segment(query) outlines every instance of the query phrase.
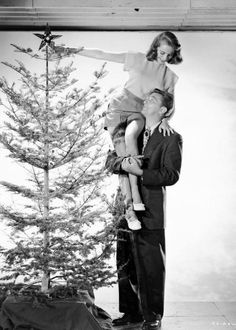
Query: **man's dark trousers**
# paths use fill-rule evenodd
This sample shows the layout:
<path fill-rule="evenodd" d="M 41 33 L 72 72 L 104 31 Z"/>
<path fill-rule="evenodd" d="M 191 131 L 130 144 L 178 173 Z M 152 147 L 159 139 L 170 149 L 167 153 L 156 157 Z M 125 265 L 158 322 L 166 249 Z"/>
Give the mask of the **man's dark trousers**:
<path fill-rule="evenodd" d="M 119 308 L 120 312 L 137 315 L 140 311 L 146 321 L 154 321 L 162 318 L 164 311 L 164 297 L 165 275 L 165 234 L 164 229 L 150 230 L 143 228 L 140 230 L 135 232 L 127 231 L 119 231 L 118 237 L 117 252 L 119 299 Z M 139 303 L 138 295 L 134 292 L 134 287 L 139 287 L 139 292 L 140 301 Z M 142 306 L 142 310 L 141 311 L 140 302 Z M 126 224 L 123 224 L 123 229 Z"/>

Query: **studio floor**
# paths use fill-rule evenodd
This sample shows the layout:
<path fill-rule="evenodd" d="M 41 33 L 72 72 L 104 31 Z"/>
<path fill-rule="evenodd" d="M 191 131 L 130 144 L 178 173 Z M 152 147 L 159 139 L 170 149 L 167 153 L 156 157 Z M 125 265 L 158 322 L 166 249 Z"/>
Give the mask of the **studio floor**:
<path fill-rule="evenodd" d="M 229 330 L 233 329 L 236 330 L 236 302 L 177 302 L 179 303 L 171 302 L 167 302 L 165 306 L 165 316 L 162 322 L 162 330 Z M 99 306 L 106 310 L 113 318 L 119 317 L 120 315 L 116 304 L 106 304 L 102 305 L 100 304 Z M 121 330 L 136 329 L 138 330 L 141 329 L 141 325 L 136 325 L 125 327 L 117 327 L 113 329 Z"/>

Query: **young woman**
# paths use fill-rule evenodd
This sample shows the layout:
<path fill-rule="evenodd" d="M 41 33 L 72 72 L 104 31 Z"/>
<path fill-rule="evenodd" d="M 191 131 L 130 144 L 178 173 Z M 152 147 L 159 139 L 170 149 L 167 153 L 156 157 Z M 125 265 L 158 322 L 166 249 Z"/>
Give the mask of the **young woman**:
<path fill-rule="evenodd" d="M 125 136 L 125 140 L 121 139 L 113 140 L 114 147 L 118 156 L 138 155 L 137 138 L 144 128 L 145 120 L 141 112 L 145 98 L 154 88 L 167 91 L 174 95 L 174 88 L 178 79 L 177 75 L 165 64 L 177 64 L 182 62 L 181 47 L 177 37 L 172 33 L 167 31 L 156 36 L 146 54 L 135 52 L 112 53 L 96 49 L 88 49 L 83 47 L 75 48 L 67 48 L 53 45 L 54 50 L 59 53 L 75 53 L 80 55 L 113 62 L 122 63 L 125 71 L 128 71 L 129 77 L 122 91 L 113 97 L 109 105 L 105 121 L 105 127 L 113 138 L 113 131 L 121 121 L 126 121 L 127 125 Z M 130 229 L 137 230 L 142 227 L 134 211 L 141 211 L 145 210 L 145 206 L 142 202 L 138 187 L 137 177 L 131 174 L 128 176 L 124 175 L 120 176 L 120 186 L 126 202 L 126 218 Z M 173 114 L 174 108 L 168 113 L 168 117 L 163 120 L 159 128 L 165 134 L 170 134 L 172 130 L 168 123 L 169 118 Z"/>

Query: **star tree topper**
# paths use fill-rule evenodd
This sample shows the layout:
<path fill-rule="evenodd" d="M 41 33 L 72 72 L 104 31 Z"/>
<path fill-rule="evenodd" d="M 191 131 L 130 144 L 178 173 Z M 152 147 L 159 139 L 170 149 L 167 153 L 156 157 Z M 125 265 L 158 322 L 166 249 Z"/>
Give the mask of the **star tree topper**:
<path fill-rule="evenodd" d="M 33 34 L 35 35 L 41 39 L 42 39 L 41 43 L 39 47 L 39 50 L 41 50 L 46 44 L 50 46 L 51 46 L 51 44 L 52 40 L 56 39 L 62 36 L 60 35 L 52 35 L 51 32 L 49 25 L 47 24 L 44 34 L 39 34 L 37 33 Z"/>

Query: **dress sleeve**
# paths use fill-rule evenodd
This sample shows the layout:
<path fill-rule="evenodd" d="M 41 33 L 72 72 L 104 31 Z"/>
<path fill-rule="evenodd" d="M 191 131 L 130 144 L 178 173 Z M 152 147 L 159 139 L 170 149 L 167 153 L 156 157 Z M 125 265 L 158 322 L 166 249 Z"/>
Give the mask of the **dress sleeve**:
<path fill-rule="evenodd" d="M 143 66 L 146 60 L 146 55 L 142 53 L 138 52 L 132 52 L 130 51 L 126 53 L 126 55 L 123 70 L 124 68 L 124 71 L 136 70 L 140 70 Z"/>

